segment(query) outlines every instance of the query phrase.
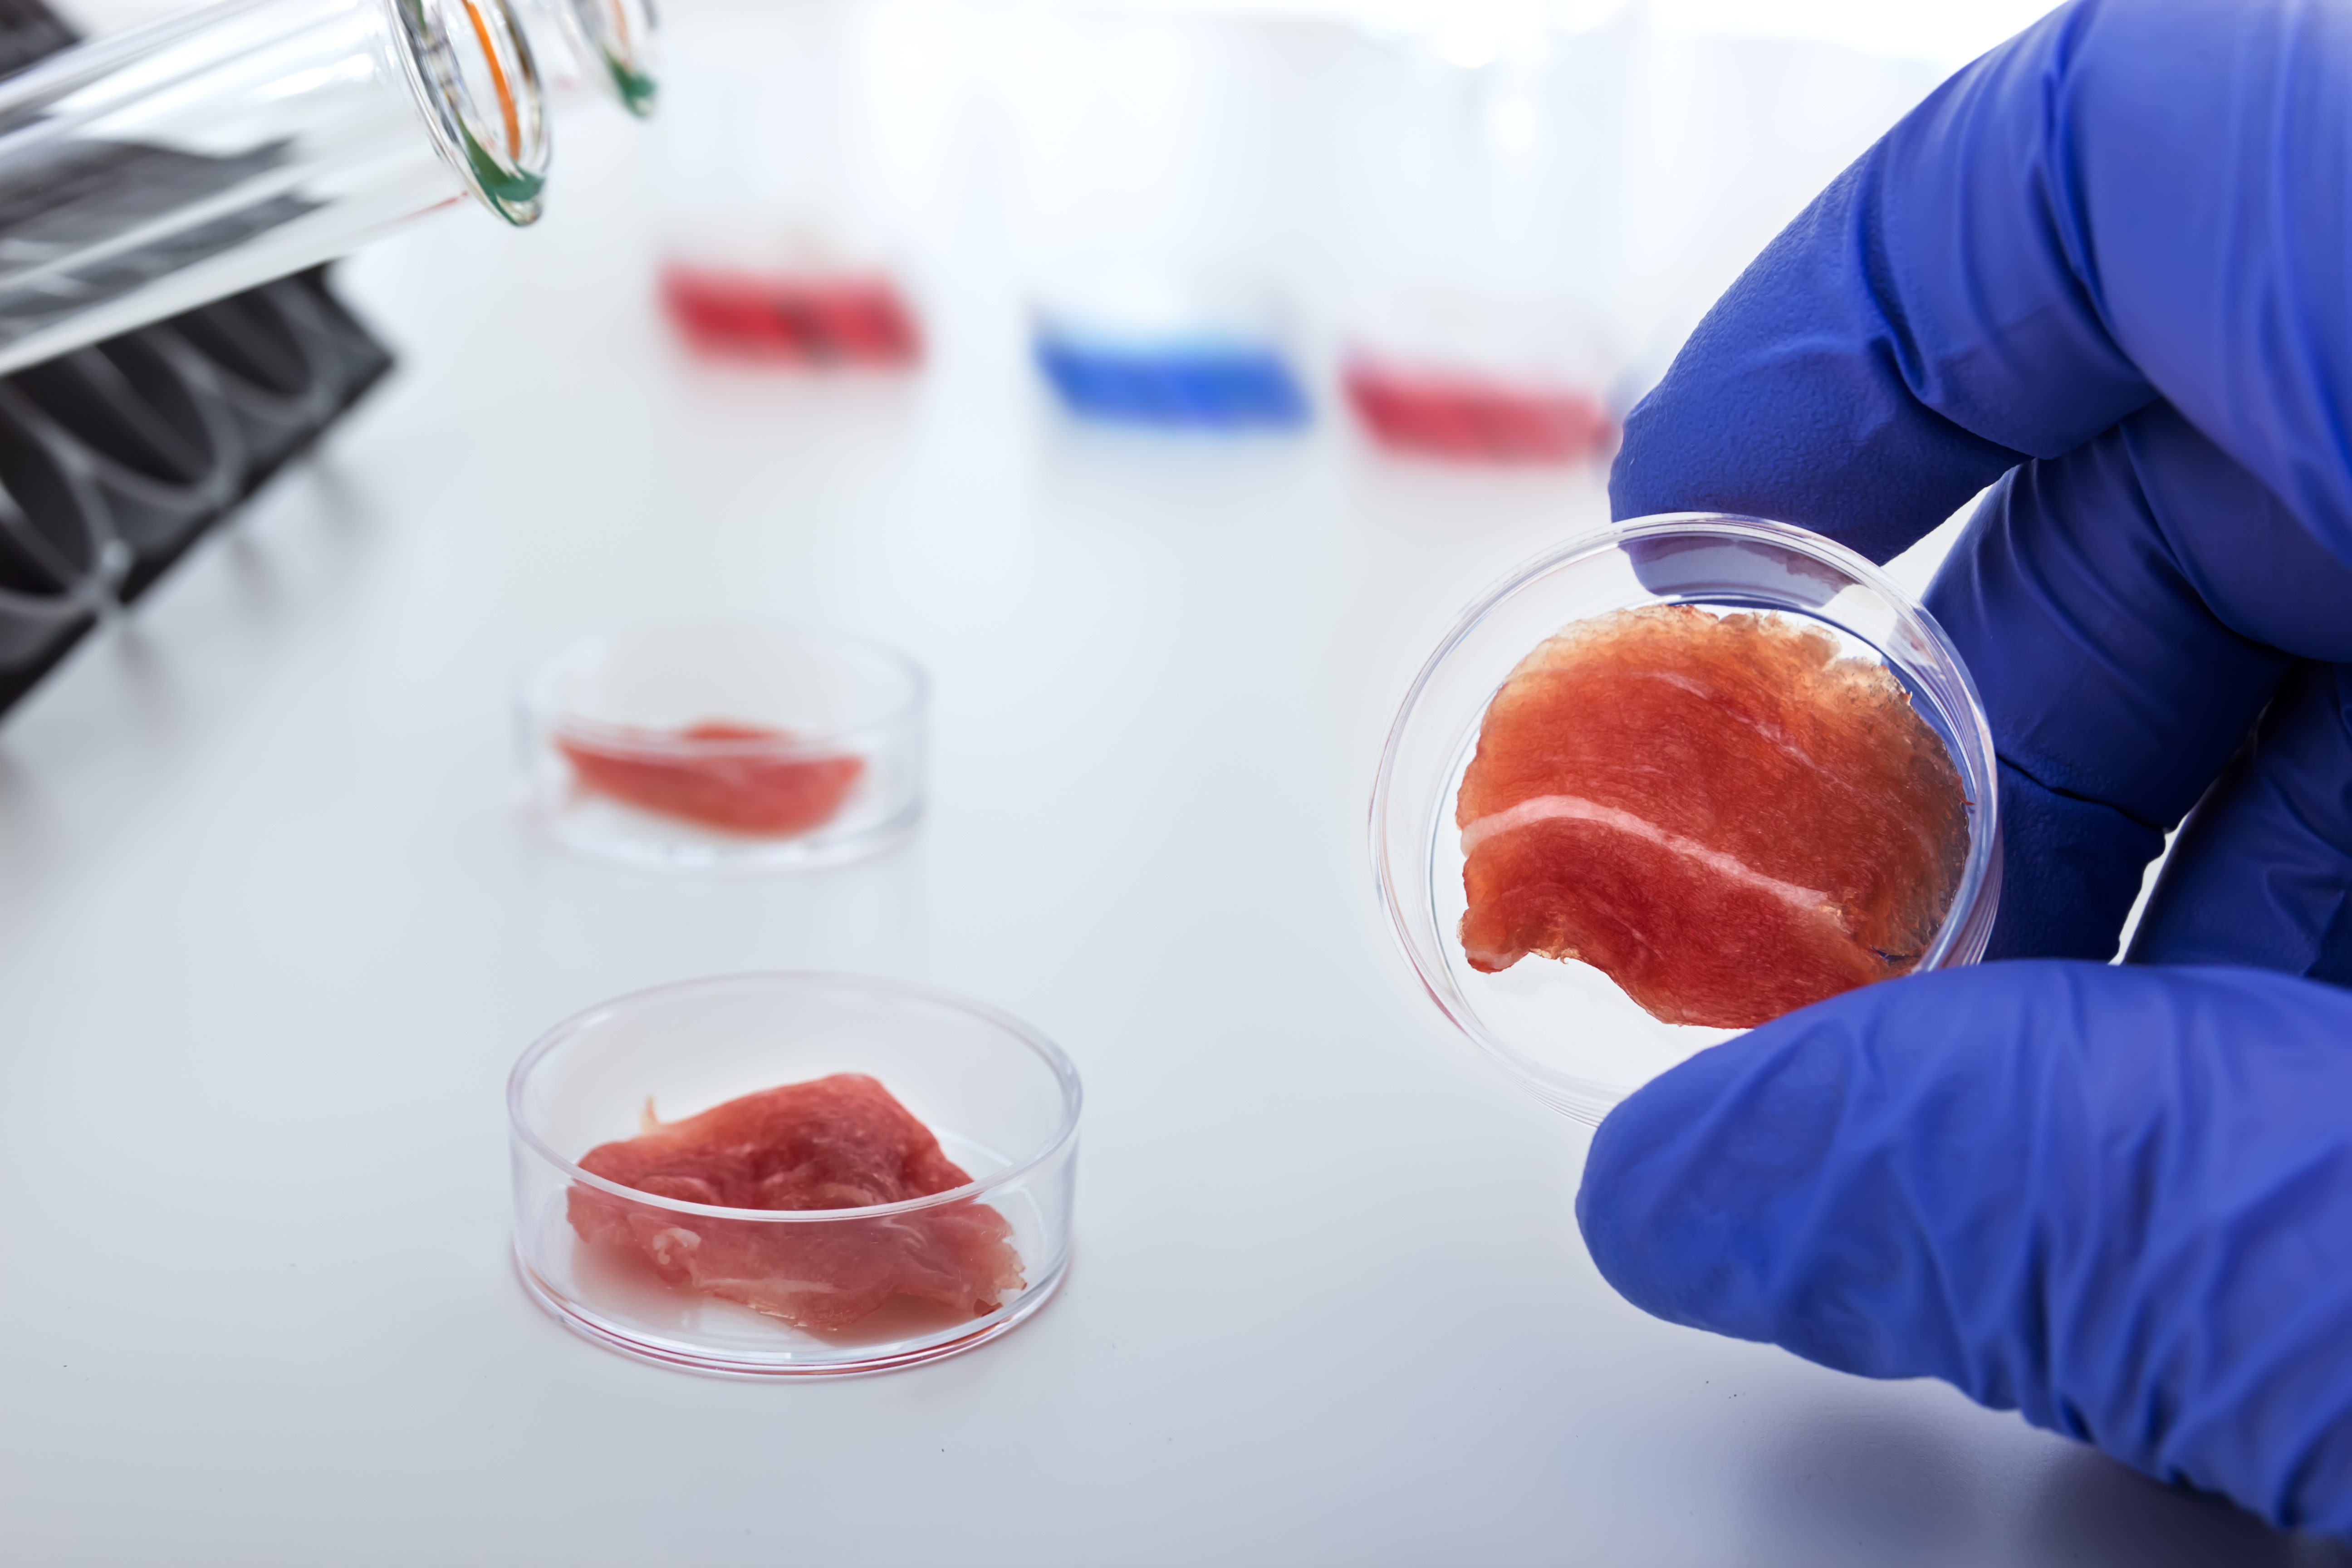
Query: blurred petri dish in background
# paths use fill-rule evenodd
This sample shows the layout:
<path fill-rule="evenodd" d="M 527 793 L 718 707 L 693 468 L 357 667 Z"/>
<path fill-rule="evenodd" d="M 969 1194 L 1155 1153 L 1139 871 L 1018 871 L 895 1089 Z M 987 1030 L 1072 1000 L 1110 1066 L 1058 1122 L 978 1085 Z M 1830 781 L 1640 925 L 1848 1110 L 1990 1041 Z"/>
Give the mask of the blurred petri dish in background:
<path fill-rule="evenodd" d="M 1531 957 L 1494 974 L 1471 968 L 1457 935 L 1465 903 L 1463 851 L 1454 807 L 1489 703 L 1521 659 L 1564 626 L 1631 606 L 1686 604 L 1726 612 L 1769 612 L 1827 628 L 1848 656 L 1874 657 L 1893 671 L 1951 757 L 1965 796 L 1969 842 L 1957 895 L 1914 972 L 1970 964 L 1982 957 L 1999 900 L 2000 860 L 1995 758 L 1988 723 L 1971 679 L 1939 626 L 1859 554 L 1799 528 L 1751 518 L 1691 512 L 1634 520 L 1577 538 L 1527 563 L 1471 604 L 1444 637 L 1411 687 L 1391 730 L 1375 780 L 1370 808 L 1371 853 L 1379 892 L 1406 960 L 1444 1015 L 1512 1078 L 1552 1108 L 1591 1123 L 1653 1077 L 1736 1031 L 1664 1023 L 1645 1013 L 1603 973 L 1582 963 Z"/>
<path fill-rule="evenodd" d="M 545 656 L 527 671 L 517 692 L 518 798 L 528 818 L 558 845 L 585 855 L 637 867 L 695 872 L 762 872 L 833 865 L 871 855 L 902 839 L 920 819 L 926 791 L 927 679 L 910 658 L 871 639 L 775 622 L 713 620 L 642 623 L 583 635 Z"/>
<path fill-rule="evenodd" d="M 1081 420 L 1213 433 L 1280 432 L 1304 427 L 1311 417 L 1311 403 L 1293 363 L 1284 311 L 1271 295 L 1247 287 L 1148 277 L 1066 286 L 1042 291 L 1032 314 L 1032 353 L 1041 374 L 1065 410 Z"/>
<path fill-rule="evenodd" d="M 523 1054 L 509 1082 L 516 1260 L 526 1289 L 558 1321 L 597 1344 L 658 1363 L 714 1373 L 775 1378 L 853 1374 L 914 1365 L 986 1344 L 1034 1315 L 1060 1286 L 1068 1262 L 1081 1087 L 1075 1067 L 1051 1041 L 1021 1021 L 983 1005 L 916 985 L 846 975 L 773 973 L 693 981 L 617 998 L 560 1024 Z M 973 1179 L 966 1185 L 904 1202 L 848 1209 L 723 1208 L 658 1196 L 592 1175 L 576 1163 L 597 1145 L 635 1136 L 648 1108 L 670 1122 L 743 1095 L 841 1073 L 870 1075 L 934 1132 L 945 1154 Z M 575 1203 L 628 1211 L 632 1227 L 667 1249 L 785 1259 L 804 1280 L 906 1247 L 909 1233 L 984 1205 L 1008 1227 L 1024 1284 L 979 1317 L 901 1294 L 849 1327 L 816 1331 L 667 1280 L 638 1247 L 584 1238 L 572 1222 Z"/>

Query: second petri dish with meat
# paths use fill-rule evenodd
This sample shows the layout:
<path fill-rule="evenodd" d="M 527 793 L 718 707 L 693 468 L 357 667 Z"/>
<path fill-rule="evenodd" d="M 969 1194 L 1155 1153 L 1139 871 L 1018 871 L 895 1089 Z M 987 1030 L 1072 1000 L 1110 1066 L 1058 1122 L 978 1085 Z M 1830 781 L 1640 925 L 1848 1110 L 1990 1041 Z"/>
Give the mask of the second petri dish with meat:
<path fill-rule="evenodd" d="M 1528 563 L 1469 605 L 1423 668 L 1393 723 L 1375 782 L 1370 824 L 1376 878 L 1396 936 L 1426 990 L 1454 1023 L 1541 1100 L 1591 1122 L 1655 1074 L 1735 1033 L 1861 984 L 1981 958 L 1998 902 L 2000 862 L 1994 753 L 1984 712 L 1963 663 L 1935 621 L 1866 560 L 1825 539 L 1779 522 L 1715 514 L 1677 514 L 1627 521 L 1570 542 Z"/>
<path fill-rule="evenodd" d="M 911 659 L 885 645 L 845 634 L 761 620 L 688 620 L 620 626 L 579 637 L 542 658 L 525 675 L 517 696 L 518 796 L 527 816 L 557 844 L 585 855 L 648 868 L 708 872 L 787 870 L 841 863 L 881 851 L 909 833 L 924 810 L 927 680 Z"/>

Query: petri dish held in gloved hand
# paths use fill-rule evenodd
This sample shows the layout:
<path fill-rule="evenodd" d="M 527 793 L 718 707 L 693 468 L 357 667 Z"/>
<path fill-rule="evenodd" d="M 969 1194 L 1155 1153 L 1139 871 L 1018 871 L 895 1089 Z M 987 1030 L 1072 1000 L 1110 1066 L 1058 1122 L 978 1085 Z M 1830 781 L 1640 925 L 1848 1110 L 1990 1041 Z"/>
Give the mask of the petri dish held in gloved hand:
<path fill-rule="evenodd" d="M 1980 703 L 1957 654 L 1930 617 L 1865 560 L 1806 531 L 1749 518 L 1685 513 L 1626 522 L 1569 543 L 1529 563 L 1470 606 L 1420 673 L 1391 730 L 1373 791 L 1372 850 L 1382 898 L 1409 961 L 1447 1016 L 1540 1100 L 1589 1121 L 1662 1070 L 1733 1033 L 1864 983 L 1979 959 L 1998 905 L 1999 852 L 1993 750 Z"/>
<path fill-rule="evenodd" d="M 910 832 L 924 807 L 926 681 L 919 668 L 898 651 L 860 637 L 758 620 L 650 623 L 583 636 L 543 658 L 526 674 L 517 699 L 520 800 L 528 817 L 559 845 L 587 855 L 646 867 L 693 871 L 766 871 L 835 864 L 880 851 Z"/>

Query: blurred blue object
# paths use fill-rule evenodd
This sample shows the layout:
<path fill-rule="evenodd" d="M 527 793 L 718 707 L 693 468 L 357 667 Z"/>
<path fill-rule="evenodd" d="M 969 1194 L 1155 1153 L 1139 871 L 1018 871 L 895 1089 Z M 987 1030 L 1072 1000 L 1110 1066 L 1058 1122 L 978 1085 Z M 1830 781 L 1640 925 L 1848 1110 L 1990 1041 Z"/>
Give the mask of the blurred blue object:
<path fill-rule="evenodd" d="M 1289 429 L 1307 424 L 1311 405 L 1283 352 L 1272 345 L 1204 339 L 1118 341 L 1061 332 L 1041 324 L 1033 345 L 1038 366 L 1067 409 L 1080 417 L 1110 422 L 1215 430 Z"/>

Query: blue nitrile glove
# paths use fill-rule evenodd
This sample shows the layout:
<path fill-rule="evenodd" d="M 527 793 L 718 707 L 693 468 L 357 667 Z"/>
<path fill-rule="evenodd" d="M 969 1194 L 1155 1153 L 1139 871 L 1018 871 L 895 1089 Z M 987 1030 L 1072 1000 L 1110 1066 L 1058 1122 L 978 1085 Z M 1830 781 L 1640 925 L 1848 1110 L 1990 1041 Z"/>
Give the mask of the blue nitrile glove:
<path fill-rule="evenodd" d="M 2125 968 L 2019 963 L 1892 983 L 1806 1009 L 1678 1068 L 1618 1108 L 1597 1136 L 1578 1211 L 1603 1272 L 1650 1310 L 1874 1375 L 1936 1374 L 2157 1473 L 2222 1490 L 2279 1522 L 2352 1532 L 2352 7 L 2325 0 L 2080 0 L 1956 77 L 1837 182 L 1748 269 L 1629 422 L 1612 490 L 1620 516 L 1709 507 L 1810 525 L 1884 560 L 2005 472 L 1928 596 L 1984 691 L 2000 755 L 2006 859 L 1994 956 L 2105 958 L 2161 835 L 2197 803 Z"/>
<path fill-rule="evenodd" d="M 1789 1016 L 1667 1072 L 1615 1110 L 1595 1138 L 1577 1209 L 1589 1247 L 1606 1278 L 1638 1305 L 1665 1319 L 1783 1346 L 1818 1363 L 1874 1377 L 1938 1376 L 1981 1402 L 2095 1444 L 2149 1474 L 2221 1492 L 2284 1527 L 2352 1531 L 2352 991 L 2249 968 L 2121 968 L 2074 961 L 2021 961 L 1881 984 Z"/>

